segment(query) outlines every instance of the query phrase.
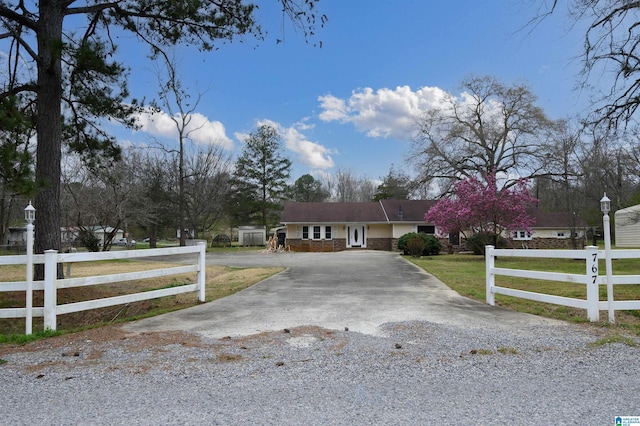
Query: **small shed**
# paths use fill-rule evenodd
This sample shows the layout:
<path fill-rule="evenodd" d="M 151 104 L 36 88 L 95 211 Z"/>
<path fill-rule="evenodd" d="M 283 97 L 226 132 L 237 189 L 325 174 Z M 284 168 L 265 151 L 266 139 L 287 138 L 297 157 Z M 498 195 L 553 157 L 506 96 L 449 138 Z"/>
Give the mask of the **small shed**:
<path fill-rule="evenodd" d="M 26 245 L 26 226 L 20 227 L 8 227 L 8 237 L 7 244 L 8 246 L 15 245 Z"/>
<path fill-rule="evenodd" d="M 616 211 L 614 215 L 615 231 L 615 242 L 617 247 L 640 247 L 640 205 L 637 205 Z"/>
<path fill-rule="evenodd" d="M 266 226 L 238 226 L 238 244 L 241 246 L 264 246 L 266 243 Z"/>

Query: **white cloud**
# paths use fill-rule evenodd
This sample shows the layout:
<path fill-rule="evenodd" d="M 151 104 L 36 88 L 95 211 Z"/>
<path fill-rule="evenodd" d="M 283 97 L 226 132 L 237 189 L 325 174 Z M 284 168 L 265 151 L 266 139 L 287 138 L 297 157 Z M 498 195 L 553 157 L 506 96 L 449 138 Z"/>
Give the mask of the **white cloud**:
<path fill-rule="evenodd" d="M 314 126 L 307 125 L 305 121 L 297 123 L 290 127 L 286 127 L 278 123 L 271 120 L 264 119 L 257 123 L 258 126 L 267 125 L 273 127 L 283 139 L 286 149 L 296 154 L 298 161 L 303 164 L 316 169 L 327 169 L 335 166 L 331 155 L 336 153 L 336 152 L 318 143 L 310 141 L 307 138 L 301 131 L 310 129 Z M 242 133 L 236 133 L 235 136 L 238 140 L 245 141 L 249 134 Z"/>
<path fill-rule="evenodd" d="M 235 138 L 240 141 L 244 143 L 249 137 L 250 135 L 249 133 L 239 132 L 235 132 L 234 135 Z"/>
<path fill-rule="evenodd" d="M 345 121 L 348 117 L 348 109 L 345 101 L 336 97 L 332 95 L 327 95 L 317 98 L 321 103 L 321 107 L 324 111 L 320 115 L 320 119 L 324 121 Z"/>
<path fill-rule="evenodd" d="M 436 87 L 423 87 L 413 92 L 409 86 L 399 86 L 394 89 L 384 88 L 375 91 L 370 88 L 366 88 L 354 91 L 348 99 L 341 99 L 329 94 L 318 98 L 322 111 L 319 116 L 322 121 L 338 121 L 344 123 L 353 123 L 359 131 L 364 132 L 367 136 L 402 139 L 409 139 L 414 135 L 418 118 L 428 109 L 441 105 L 448 95 L 445 91 Z"/>
<path fill-rule="evenodd" d="M 225 126 L 220 121 L 211 121 L 205 116 L 199 113 L 193 113 L 188 116 L 189 122 L 185 130 L 185 134 L 196 144 L 201 145 L 219 145 L 228 150 L 233 149 L 233 141 L 226 134 Z M 138 114 L 137 119 L 142 131 L 146 132 L 156 137 L 160 137 L 177 140 L 178 134 L 176 124 L 168 114 L 164 112 L 152 112 L 150 111 Z"/>

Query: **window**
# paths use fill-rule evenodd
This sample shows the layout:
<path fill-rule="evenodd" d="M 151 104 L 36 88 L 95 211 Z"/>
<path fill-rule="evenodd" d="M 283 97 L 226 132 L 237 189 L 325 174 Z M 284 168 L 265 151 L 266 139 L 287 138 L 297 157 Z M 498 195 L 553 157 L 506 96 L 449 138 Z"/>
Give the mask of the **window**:
<path fill-rule="evenodd" d="M 513 234 L 513 239 L 516 240 L 531 240 L 532 238 L 531 232 L 530 234 L 529 232 L 522 230 L 518 230 L 520 231 L 514 231 Z"/>
<path fill-rule="evenodd" d="M 312 225 L 302 225 L 302 239 L 309 240 L 307 239 L 318 240 L 326 239 L 328 240 L 332 239 L 332 226 Z"/>
<path fill-rule="evenodd" d="M 435 235 L 435 226 L 431 225 L 420 225 L 418 226 L 417 227 L 417 232 L 419 233 L 423 233 L 431 235 Z"/>

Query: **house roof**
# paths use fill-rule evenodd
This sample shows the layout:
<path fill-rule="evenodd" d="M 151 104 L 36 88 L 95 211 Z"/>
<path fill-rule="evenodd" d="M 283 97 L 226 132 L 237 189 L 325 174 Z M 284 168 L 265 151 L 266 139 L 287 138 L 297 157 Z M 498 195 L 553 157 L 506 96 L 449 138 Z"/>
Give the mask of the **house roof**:
<path fill-rule="evenodd" d="M 424 223 L 424 215 L 436 202 L 432 200 L 382 200 L 378 202 L 322 203 L 286 203 L 281 216 L 281 223 L 285 224 L 296 223 L 380 223 L 403 222 L 413 222 Z"/>
<path fill-rule="evenodd" d="M 425 215 L 431 207 L 438 202 L 435 200 L 395 200 L 390 199 L 386 200 L 381 200 L 380 202 L 387 213 L 390 222 L 404 222 L 408 221 L 413 222 L 424 222 Z"/>
<path fill-rule="evenodd" d="M 382 200 L 378 202 L 355 202 L 337 203 L 323 202 L 301 203 L 285 203 L 281 218 L 282 224 L 339 223 L 423 223 L 425 214 L 437 201 L 433 200 Z M 546 212 L 538 208 L 529 208 L 526 212 L 536 220 L 532 228 L 560 228 L 565 229 L 571 227 L 574 219 L 573 214 L 561 212 Z M 580 227 L 586 227 L 585 223 L 577 216 L 575 226 Z"/>
<path fill-rule="evenodd" d="M 543 211 L 538 208 L 529 208 L 526 212 L 536 220 L 532 228 L 561 228 L 565 229 L 573 226 L 573 222 L 575 219 L 575 226 L 581 228 L 587 225 L 578 217 L 574 218 L 572 213 L 560 212 L 547 212 Z"/>

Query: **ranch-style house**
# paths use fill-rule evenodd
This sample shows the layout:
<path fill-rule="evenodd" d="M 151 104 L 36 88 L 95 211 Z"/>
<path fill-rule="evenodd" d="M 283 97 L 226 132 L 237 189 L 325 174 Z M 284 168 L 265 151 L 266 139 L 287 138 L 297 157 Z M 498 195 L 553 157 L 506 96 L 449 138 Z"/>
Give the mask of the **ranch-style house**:
<path fill-rule="evenodd" d="M 444 247 L 449 246 L 457 251 L 466 250 L 465 242 L 460 240 L 460 235 L 456 233 L 444 238 L 438 233 L 435 225 L 424 222 L 425 213 L 437 202 L 434 200 L 383 200 L 376 202 L 339 202 L 285 203 L 280 222 L 286 229 L 286 247 L 293 251 L 310 252 L 331 252 L 355 249 L 368 249 L 390 251 L 396 251 L 398 238 L 409 232 L 421 232 L 439 236 Z M 561 213 L 547 213 L 537 209 L 531 209 L 530 213 L 537 220 L 532 232 L 517 231 L 508 239 L 514 247 L 543 248 L 564 248 L 569 246 L 572 232 L 576 235 L 582 244 L 584 237 L 584 226 L 580 223 L 577 229 L 572 215 Z"/>

